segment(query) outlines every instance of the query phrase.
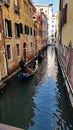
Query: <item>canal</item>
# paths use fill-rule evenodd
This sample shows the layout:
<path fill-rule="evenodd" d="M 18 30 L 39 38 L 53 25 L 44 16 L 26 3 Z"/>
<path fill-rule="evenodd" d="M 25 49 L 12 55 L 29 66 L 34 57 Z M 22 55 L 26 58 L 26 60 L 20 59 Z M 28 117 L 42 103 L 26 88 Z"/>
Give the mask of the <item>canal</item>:
<path fill-rule="evenodd" d="M 28 79 L 24 80 L 18 79 L 17 76 L 12 80 L 8 83 L 8 86 L 5 91 L 1 94 L 0 95 L 0 123 L 2 123 L 25 129 L 28 130 L 73 130 L 73 118 L 71 113 L 69 103 L 68 105 L 68 100 L 66 95 L 66 91 L 64 81 L 60 68 L 58 64 L 57 58 L 55 52 L 55 48 L 53 47 L 48 47 L 45 58 L 40 62 L 38 69 L 34 76 Z"/>

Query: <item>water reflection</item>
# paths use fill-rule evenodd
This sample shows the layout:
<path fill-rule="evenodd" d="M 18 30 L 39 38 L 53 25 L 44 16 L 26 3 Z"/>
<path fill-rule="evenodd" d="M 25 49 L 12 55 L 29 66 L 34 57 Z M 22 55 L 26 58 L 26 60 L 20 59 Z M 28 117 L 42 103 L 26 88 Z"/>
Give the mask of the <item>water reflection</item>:
<path fill-rule="evenodd" d="M 55 98 L 57 105 L 56 111 L 54 115 L 55 115 L 57 121 L 56 122 L 59 127 L 61 127 L 61 129 L 72 130 L 73 130 L 73 118 L 71 116 L 70 109 L 70 105 L 69 107 L 68 101 L 66 97 L 67 94 L 66 91 L 65 87 L 64 82 L 60 75 L 61 73 L 59 68 L 58 74 L 57 83 L 57 90 L 55 92 Z"/>
<path fill-rule="evenodd" d="M 56 59 L 57 61 L 55 53 L 54 48 L 52 48 L 48 51 L 50 52 L 46 52 L 50 54 L 47 54 L 47 58 L 46 63 L 47 64 L 46 68 L 46 72 L 45 73 L 46 77 L 52 77 L 52 78 L 56 83 L 57 79 L 58 68 L 57 64 Z"/>
<path fill-rule="evenodd" d="M 60 129 L 58 130 L 63 130 L 63 128 L 66 130 L 73 130 L 73 119 L 70 112 L 68 102 L 66 96 L 66 92 L 64 84 L 64 81 L 62 76 L 61 71 L 58 65 L 57 60 L 55 53 L 54 47 L 50 47 L 47 49 L 47 53 L 46 56 L 43 60 L 39 66 L 38 70 L 34 76 L 28 80 L 21 80 L 17 79 L 17 77 L 8 84 L 8 87 L 4 93 L 0 97 L 0 122 L 18 127 L 25 129 L 32 130 L 55 130 Z"/>
<path fill-rule="evenodd" d="M 32 88 L 30 87 L 34 85 L 33 79 L 31 83 L 31 81 L 30 79 L 28 83 L 28 81 L 23 82 L 25 81 L 20 81 L 16 79 L 16 81 L 9 84 L 9 86 L 11 87 L 7 88 L 6 92 L 2 95 L 1 94 L 0 101 L 0 122 L 11 125 L 24 128 L 24 127 L 27 128 L 28 128 L 28 125 L 30 121 L 31 123 L 31 119 L 34 115 L 33 110 L 34 105 L 33 101 L 34 89 L 30 89 Z"/>

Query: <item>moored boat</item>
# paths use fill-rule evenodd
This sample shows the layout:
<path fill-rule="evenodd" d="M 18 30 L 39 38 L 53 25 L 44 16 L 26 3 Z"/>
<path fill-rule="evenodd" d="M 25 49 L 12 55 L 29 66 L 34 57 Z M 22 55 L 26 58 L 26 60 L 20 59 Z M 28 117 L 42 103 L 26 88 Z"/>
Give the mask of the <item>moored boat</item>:
<path fill-rule="evenodd" d="M 34 74 L 36 71 L 38 67 L 38 61 L 36 61 L 35 67 L 28 67 L 26 64 L 24 72 L 20 72 L 18 75 L 18 78 L 26 79 L 27 78 L 33 75 L 34 75 Z"/>

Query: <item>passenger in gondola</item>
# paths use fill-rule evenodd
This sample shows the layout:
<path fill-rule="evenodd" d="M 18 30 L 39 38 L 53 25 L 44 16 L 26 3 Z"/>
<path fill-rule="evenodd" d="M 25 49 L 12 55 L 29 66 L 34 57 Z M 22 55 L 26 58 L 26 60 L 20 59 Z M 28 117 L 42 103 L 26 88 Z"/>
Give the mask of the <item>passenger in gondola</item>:
<path fill-rule="evenodd" d="M 34 60 L 32 64 L 33 71 L 35 69 L 36 65 L 36 61 Z"/>

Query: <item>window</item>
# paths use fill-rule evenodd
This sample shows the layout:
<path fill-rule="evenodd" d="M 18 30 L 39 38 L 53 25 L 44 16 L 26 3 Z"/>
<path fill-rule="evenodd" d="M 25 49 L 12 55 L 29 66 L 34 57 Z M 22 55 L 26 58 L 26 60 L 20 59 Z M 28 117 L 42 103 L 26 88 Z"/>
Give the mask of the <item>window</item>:
<path fill-rule="evenodd" d="M 34 36 L 36 36 L 36 33 L 34 29 Z"/>
<path fill-rule="evenodd" d="M 51 26 L 54 27 L 54 25 Z"/>
<path fill-rule="evenodd" d="M 32 41 L 31 43 L 31 48 L 32 46 Z"/>
<path fill-rule="evenodd" d="M 9 20 L 5 19 L 5 33 L 6 37 L 12 37 L 12 29 L 11 24 L 11 20 Z"/>
<path fill-rule="evenodd" d="M 50 35 L 53 37 L 54 37 L 54 35 Z"/>
<path fill-rule="evenodd" d="M 23 26 L 21 22 L 20 25 L 20 33 L 23 33 Z"/>
<path fill-rule="evenodd" d="M 17 56 L 21 55 L 20 54 L 19 48 L 19 44 L 16 44 Z"/>
<path fill-rule="evenodd" d="M 41 26 L 43 22 L 42 21 L 41 19 Z"/>
<path fill-rule="evenodd" d="M 61 0 L 59 2 L 59 10 L 61 10 Z"/>
<path fill-rule="evenodd" d="M 32 28 L 30 28 L 30 35 L 32 35 Z"/>
<path fill-rule="evenodd" d="M 7 55 L 8 59 L 11 59 L 11 50 L 10 45 L 7 45 Z"/>
<path fill-rule="evenodd" d="M 18 37 L 20 37 L 20 24 L 15 23 L 15 35 L 16 39 Z"/>
<path fill-rule="evenodd" d="M 26 35 L 27 33 L 26 24 L 25 26 L 24 24 L 24 31 Z"/>
<path fill-rule="evenodd" d="M 66 4 L 64 9 L 63 10 L 63 22 L 66 23 L 67 23 L 67 4 Z"/>
<path fill-rule="evenodd" d="M 24 25 L 24 30 L 25 34 L 29 34 L 29 27 L 26 25 Z"/>
<path fill-rule="evenodd" d="M 31 8 L 29 9 L 30 11 L 29 12 L 30 14 L 29 15 L 31 16 Z"/>

